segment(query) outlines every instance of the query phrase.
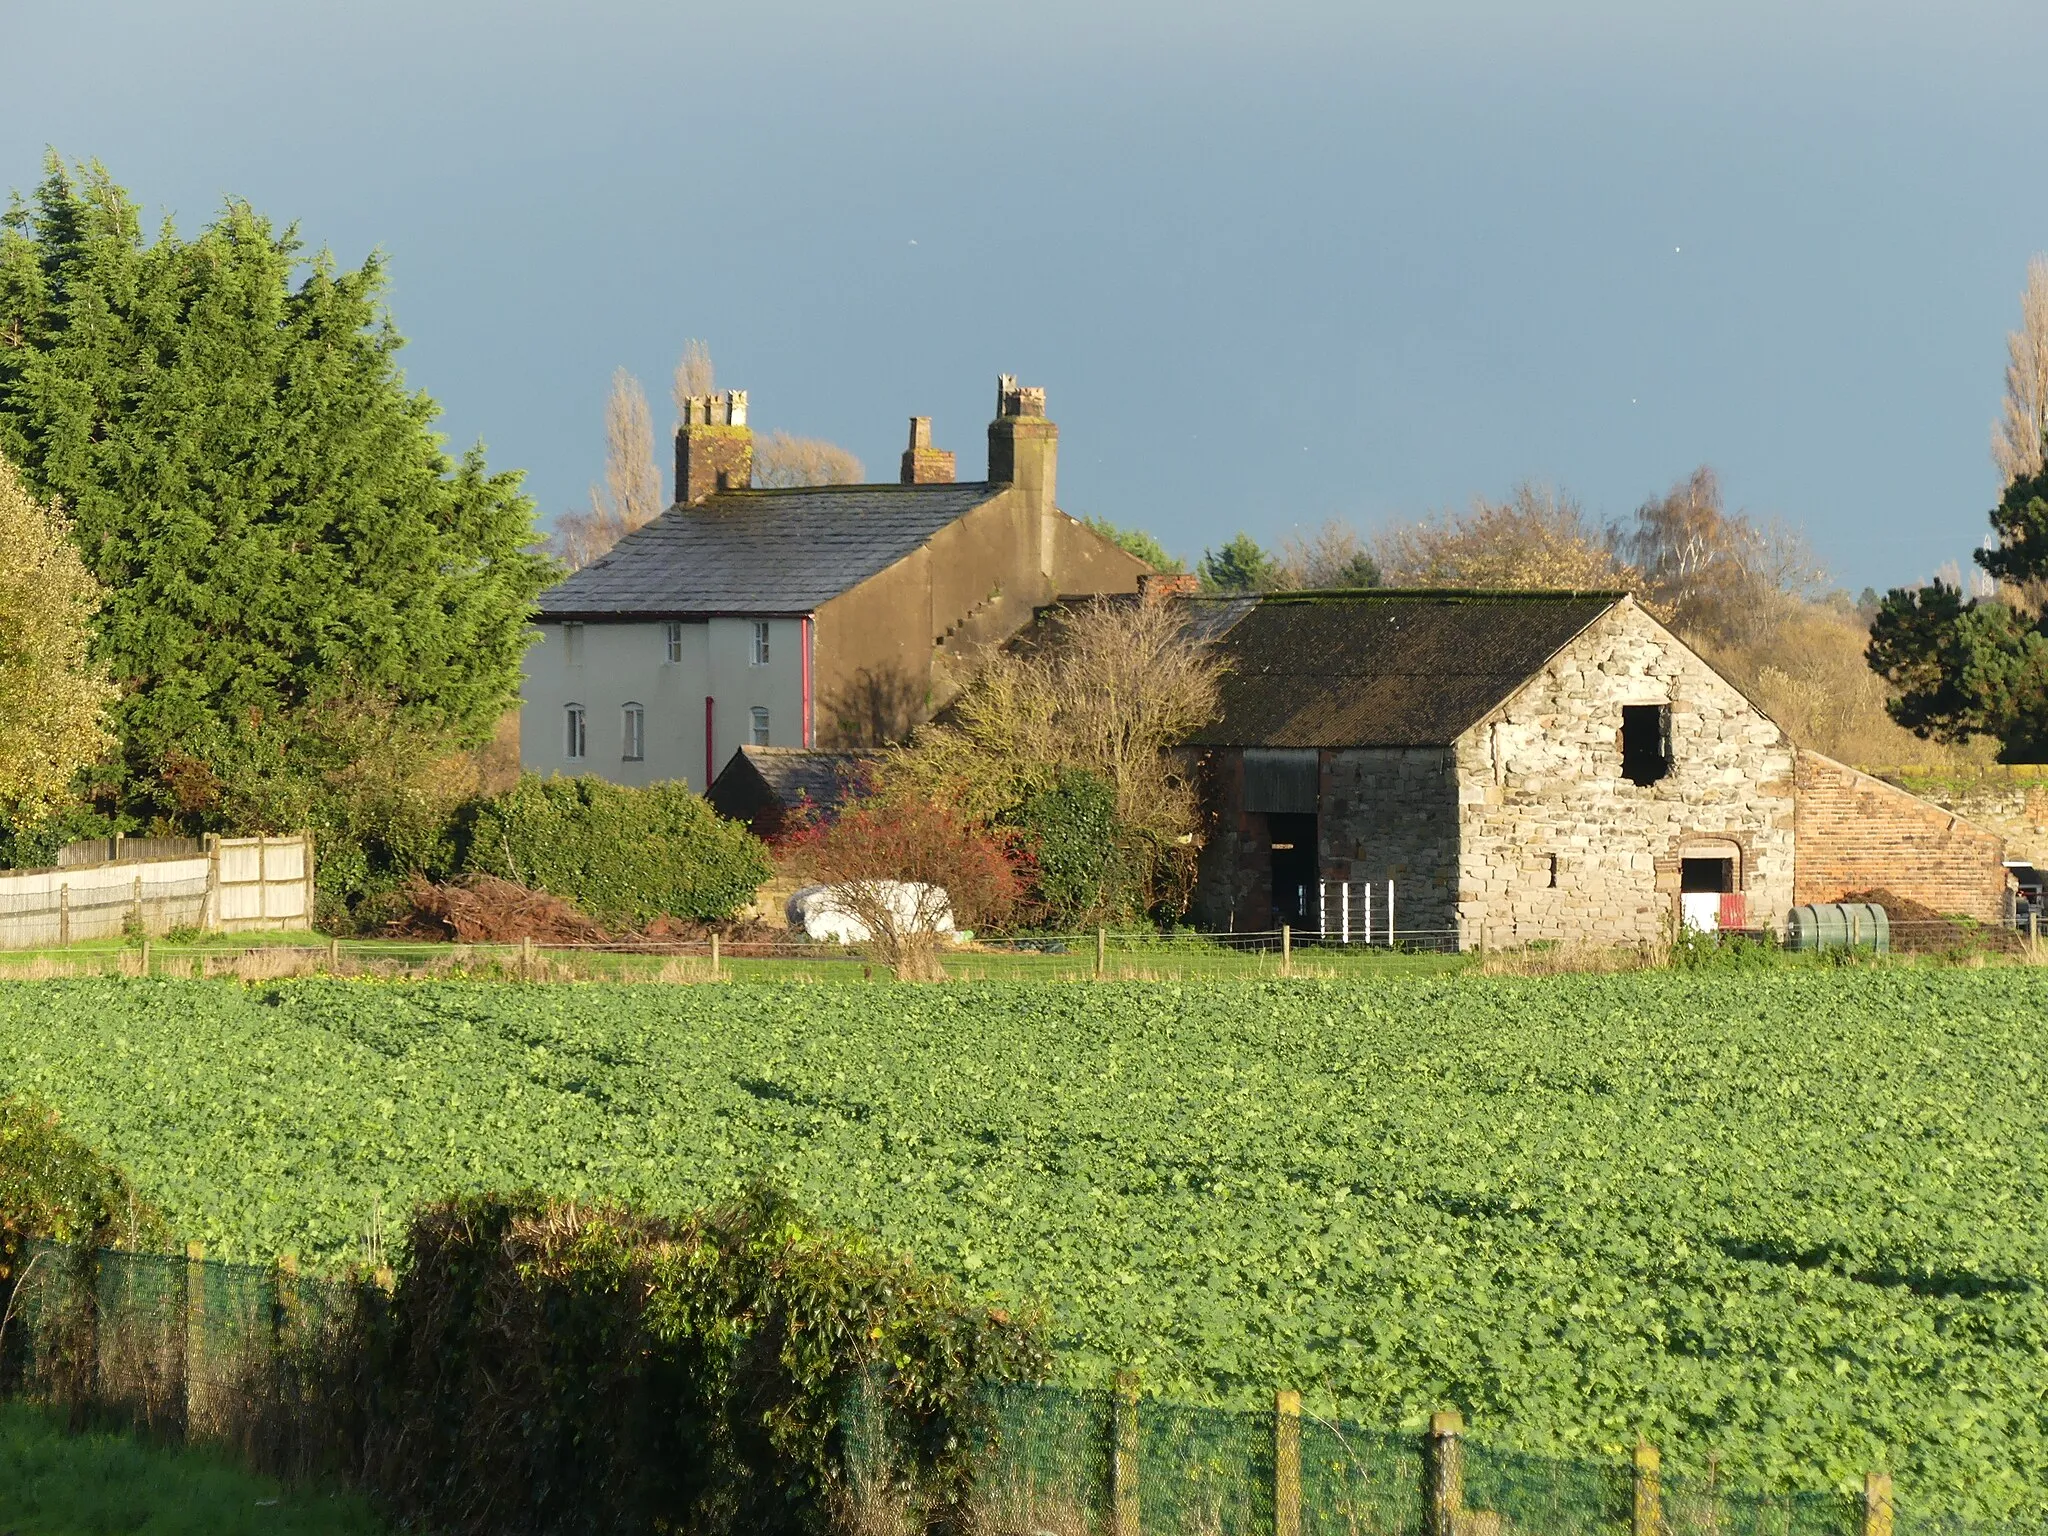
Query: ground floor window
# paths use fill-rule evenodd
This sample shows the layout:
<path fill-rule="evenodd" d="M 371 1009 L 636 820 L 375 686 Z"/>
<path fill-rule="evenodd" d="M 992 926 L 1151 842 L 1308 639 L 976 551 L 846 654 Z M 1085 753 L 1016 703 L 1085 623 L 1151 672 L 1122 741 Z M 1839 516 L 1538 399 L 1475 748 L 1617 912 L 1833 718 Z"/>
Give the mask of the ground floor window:
<path fill-rule="evenodd" d="M 622 756 L 624 761 L 635 762 L 644 760 L 644 734 L 645 712 L 643 706 L 636 703 L 627 703 L 623 710 L 623 749 Z"/>
<path fill-rule="evenodd" d="M 751 732 L 751 745 L 766 746 L 770 745 L 770 720 L 769 711 L 764 707 L 755 706 L 750 710 Z"/>
<path fill-rule="evenodd" d="M 584 707 L 573 703 L 566 706 L 565 713 L 566 738 L 565 743 L 565 756 L 571 760 L 580 760 L 586 756 L 586 717 Z"/>

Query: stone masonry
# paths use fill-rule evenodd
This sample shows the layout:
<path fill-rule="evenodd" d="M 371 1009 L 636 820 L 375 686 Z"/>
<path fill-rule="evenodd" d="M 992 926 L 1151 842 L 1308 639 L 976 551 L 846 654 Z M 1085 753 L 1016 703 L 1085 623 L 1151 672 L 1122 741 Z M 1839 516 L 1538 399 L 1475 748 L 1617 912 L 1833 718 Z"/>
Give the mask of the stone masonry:
<path fill-rule="evenodd" d="M 1603 615 L 1505 702 L 1463 733 L 1455 744 L 1458 810 L 1455 917 L 1464 947 L 1503 947 L 1543 940 L 1606 944 L 1667 938 L 1677 919 L 1681 858 L 1732 858 L 1749 925 L 1780 927 L 1794 895 L 1794 751 L 1781 730 L 1711 668 L 1628 600 Z M 1630 704 L 1670 705 L 1672 765 L 1661 781 L 1639 787 L 1622 774 L 1621 710 Z"/>

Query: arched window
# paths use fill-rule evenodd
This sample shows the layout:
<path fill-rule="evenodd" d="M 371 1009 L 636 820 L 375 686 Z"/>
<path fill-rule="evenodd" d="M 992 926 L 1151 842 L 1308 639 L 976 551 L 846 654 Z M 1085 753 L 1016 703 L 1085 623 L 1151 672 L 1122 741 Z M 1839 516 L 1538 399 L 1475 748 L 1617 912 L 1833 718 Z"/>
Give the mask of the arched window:
<path fill-rule="evenodd" d="M 622 719 L 623 750 L 622 759 L 629 762 L 636 762 L 644 760 L 644 737 L 645 713 L 643 705 L 629 702 L 623 706 Z"/>
<path fill-rule="evenodd" d="M 586 717 L 584 707 L 576 703 L 569 703 L 565 710 L 566 739 L 565 744 L 565 756 L 571 760 L 582 760 L 586 754 Z"/>
<path fill-rule="evenodd" d="M 751 724 L 751 744 L 758 746 L 770 746 L 770 720 L 768 708 L 756 706 L 750 710 Z"/>

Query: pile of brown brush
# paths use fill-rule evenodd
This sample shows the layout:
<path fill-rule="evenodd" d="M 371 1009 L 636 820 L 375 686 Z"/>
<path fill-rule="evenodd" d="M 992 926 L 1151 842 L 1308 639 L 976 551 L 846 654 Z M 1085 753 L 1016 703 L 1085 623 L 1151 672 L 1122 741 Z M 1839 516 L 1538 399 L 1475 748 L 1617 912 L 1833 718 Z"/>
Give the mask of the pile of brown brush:
<path fill-rule="evenodd" d="M 2010 928 L 1984 926 L 1960 916 L 1939 913 L 1928 906 L 1881 888 L 1842 895 L 1842 903 L 1867 903 L 1885 908 L 1889 924 L 1889 946 L 1892 953 L 1946 955 L 1960 950 L 1997 954 L 2019 954 L 2025 950 L 2025 938 Z"/>
<path fill-rule="evenodd" d="M 440 885 L 415 874 L 402 891 L 410 910 L 388 930 L 393 936 L 465 943 L 516 943 L 528 939 L 547 944 L 609 943 L 610 937 L 596 921 L 562 898 L 493 876 L 470 873 Z"/>

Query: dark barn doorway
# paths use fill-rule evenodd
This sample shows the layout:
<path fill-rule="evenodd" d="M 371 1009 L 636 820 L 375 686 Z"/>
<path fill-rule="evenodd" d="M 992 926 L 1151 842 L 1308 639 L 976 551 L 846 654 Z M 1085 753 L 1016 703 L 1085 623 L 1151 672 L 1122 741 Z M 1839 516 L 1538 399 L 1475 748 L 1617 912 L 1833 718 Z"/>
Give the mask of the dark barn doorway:
<path fill-rule="evenodd" d="M 1267 815 L 1271 849 L 1271 873 L 1275 924 L 1302 930 L 1317 928 L 1318 892 L 1318 818 L 1315 814 L 1273 812 Z"/>

